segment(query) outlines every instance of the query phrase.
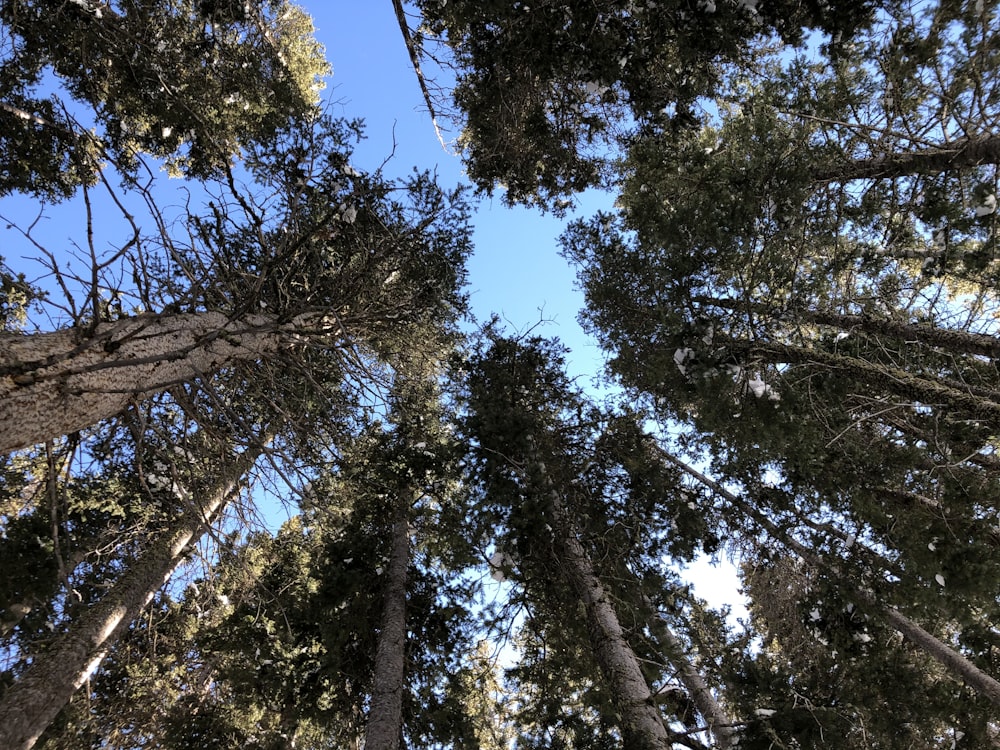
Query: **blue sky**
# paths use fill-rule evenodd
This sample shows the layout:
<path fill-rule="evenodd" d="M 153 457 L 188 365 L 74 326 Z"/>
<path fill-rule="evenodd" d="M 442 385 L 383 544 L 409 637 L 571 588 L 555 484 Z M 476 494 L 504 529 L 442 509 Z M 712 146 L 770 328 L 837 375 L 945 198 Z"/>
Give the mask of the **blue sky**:
<path fill-rule="evenodd" d="M 332 114 L 365 121 L 367 138 L 356 150 L 353 167 L 372 172 L 394 155 L 384 169 L 386 176 L 406 176 L 414 168 L 435 170 L 442 185 L 449 187 L 465 182 L 460 158 L 440 145 L 409 58 L 390 0 L 299 0 L 312 17 L 334 72 L 322 94 Z M 469 265 L 469 294 L 475 318 L 484 323 L 494 312 L 507 322 L 510 331 L 522 331 L 545 320 L 538 332 L 546 336 L 558 336 L 572 351 L 569 362 L 572 375 L 589 378 L 601 372 L 603 359 L 595 341 L 585 335 L 575 320 L 584 300 L 575 287 L 573 271 L 559 255 L 557 239 L 566 221 L 528 209 L 507 209 L 497 196 L 480 200 L 475 211 L 475 254 Z M 79 195 L 70 201 L 45 207 L 43 218 L 32 228 L 38 240 L 59 259 L 62 271 L 78 272 L 89 280 L 89 255 L 83 230 L 87 221 Z M 11 195 L 0 200 L 0 251 L 10 266 L 51 291 L 53 300 L 61 297 L 46 271 L 29 259 L 40 254 L 14 228 L 3 231 L 6 222 L 27 228 L 38 214 L 39 202 L 30 196 Z M 112 253 L 128 239 L 130 231 L 99 188 L 92 197 L 95 206 L 107 204 L 96 218 L 95 243 L 98 253 Z M 183 203 L 187 186 L 164 179 L 156 189 L 158 198 L 167 209 L 171 202 Z M 577 215 L 586 216 L 610 205 L 612 197 L 593 192 L 587 196 Z M 56 317 L 34 321 L 44 329 L 64 324 L 69 317 Z M 169 195 L 170 186 L 176 185 L 176 202 Z M 133 213 L 146 214 L 137 205 Z M 444 135 L 453 140 L 456 131 Z"/>
<path fill-rule="evenodd" d="M 364 169 L 375 169 L 395 148 L 395 159 L 385 168 L 388 175 L 408 173 L 412 167 L 436 169 L 441 183 L 448 186 L 464 181 L 460 159 L 441 148 L 425 105 L 390 0 L 371 2 L 307 0 L 301 3 L 313 17 L 319 37 L 335 70 L 323 97 L 334 104 L 332 113 L 365 118 L 368 138 L 358 151 L 355 166 Z M 537 210 L 504 208 L 498 196 L 482 199 L 475 214 L 475 254 L 469 265 L 469 292 L 474 313 L 479 321 L 487 321 L 492 312 L 501 316 L 513 330 L 523 330 L 544 319 L 549 322 L 537 330 L 544 336 L 557 336 L 573 351 L 569 357 L 572 375 L 588 378 L 601 372 L 603 359 L 596 343 L 577 325 L 576 318 L 584 299 L 575 286 L 574 272 L 558 254 L 557 238 L 566 220 L 542 215 Z M 595 193 L 587 195 L 577 213 L 585 217 L 611 204 L 612 197 Z M 457 133 L 444 133 L 446 139 L 455 137 Z"/>
<path fill-rule="evenodd" d="M 364 119 L 368 138 L 356 150 L 353 167 L 372 172 L 394 155 L 383 171 L 388 177 L 409 175 L 413 168 L 435 170 L 442 185 L 449 187 L 465 182 L 461 162 L 454 152 L 446 152 L 438 141 L 407 52 L 390 0 L 299 0 L 313 20 L 334 72 L 323 95 L 332 115 Z M 584 300 L 575 288 L 573 271 L 558 254 L 557 238 L 566 222 L 534 210 L 505 208 L 498 197 L 482 199 L 475 207 L 475 254 L 469 265 L 469 294 L 475 318 L 483 323 L 495 312 L 516 332 L 547 320 L 537 331 L 546 336 L 557 336 L 573 350 L 569 358 L 572 375 L 590 377 L 601 372 L 603 359 L 595 342 L 584 334 L 575 320 Z M 84 205 L 78 194 L 73 200 L 44 207 L 42 218 L 31 228 L 37 240 L 59 260 L 61 271 L 78 272 L 85 281 L 90 277 Z M 0 252 L 11 267 L 49 290 L 56 302 L 61 296 L 46 270 L 33 261 L 40 253 L 7 223 L 24 228 L 32 224 L 42 206 L 31 196 L 11 195 L 0 200 Z M 113 253 L 130 237 L 130 230 L 99 188 L 91 196 L 95 206 L 95 247 L 98 254 Z M 184 202 L 188 185 L 158 180 L 157 197 L 163 207 Z M 610 204 L 612 197 L 593 193 L 577 214 L 585 217 Z M 44 330 L 64 324 L 70 315 L 51 310 L 52 317 L 33 320 Z M 147 214 L 138 204 L 129 209 L 139 216 Z M 169 194 L 174 186 L 176 201 Z"/>

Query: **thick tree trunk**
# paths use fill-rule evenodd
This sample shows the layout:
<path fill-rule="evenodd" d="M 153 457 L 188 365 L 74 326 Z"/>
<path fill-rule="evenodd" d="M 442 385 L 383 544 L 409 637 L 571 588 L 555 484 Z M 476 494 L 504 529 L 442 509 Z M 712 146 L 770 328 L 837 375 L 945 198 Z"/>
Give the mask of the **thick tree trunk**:
<path fill-rule="evenodd" d="M 840 328 L 846 331 L 855 328 L 866 333 L 886 336 L 906 341 L 916 341 L 957 354 L 979 355 L 994 358 L 1000 358 L 1000 338 L 990 335 L 937 327 L 921 323 L 910 323 L 858 315 L 851 315 L 813 310 L 794 311 L 794 316 L 808 322 Z"/>
<path fill-rule="evenodd" d="M 1000 682 L 981 670 L 961 654 L 907 618 L 897 610 L 874 600 L 865 592 L 855 589 L 854 594 L 873 609 L 881 612 L 892 626 L 917 647 L 939 663 L 956 679 L 963 681 L 1000 709 Z M 794 540 L 750 503 L 746 502 L 716 482 L 657 446 L 658 454 L 723 497 L 770 534 L 772 538 L 784 545 L 814 567 L 831 570 L 831 566 L 827 564 L 811 550 Z"/>
<path fill-rule="evenodd" d="M 734 729 L 732 720 L 716 700 L 707 684 L 692 663 L 685 657 L 683 646 L 665 622 L 658 614 L 654 614 L 650 622 L 651 630 L 666 652 L 666 656 L 677 673 L 677 677 L 687 690 L 695 706 L 705 720 L 719 750 L 727 750 L 736 746 L 738 739 Z"/>
<path fill-rule="evenodd" d="M 74 329 L 28 335 L 0 333 L 0 453 L 5 453 L 79 430 L 121 412 L 132 398 L 153 394 L 168 387 L 213 372 L 229 363 L 262 358 L 297 340 L 295 335 L 311 322 L 305 315 L 283 325 L 274 315 L 254 315 L 234 320 L 221 313 L 208 312 L 191 314 L 147 315 L 98 325 L 93 334 Z"/>
<path fill-rule="evenodd" d="M 895 609 L 883 606 L 883 611 L 891 625 L 910 642 L 939 662 L 948 672 L 962 679 L 978 693 L 992 702 L 995 706 L 1000 707 L 1000 682 L 982 671 L 962 655 L 952 649 Z"/>
<path fill-rule="evenodd" d="M 816 172 L 813 179 L 818 183 L 833 182 L 845 182 L 862 179 L 886 179 L 918 174 L 936 174 L 952 170 L 972 167 L 984 164 L 1000 164 L 1000 136 L 983 135 L 959 140 L 940 147 L 905 153 L 893 153 L 874 158 L 853 161 L 838 167 Z"/>
<path fill-rule="evenodd" d="M 637 750 L 666 750 L 671 745 L 668 733 L 634 652 L 626 639 L 617 615 L 585 549 L 578 539 L 574 523 L 564 506 L 562 499 L 545 472 L 544 464 L 537 462 L 538 469 L 546 486 L 558 553 L 556 562 L 575 594 L 583 601 L 595 656 L 621 715 L 624 745 Z"/>
<path fill-rule="evenodd" d="M 392 529 L 392 547 L 386 572 L 386 586 L 376 656 L 372 698 L 365 732 L 365 750 L 395 750 L 399 749 L 402 730 L 402 700 L 405 673 L 407 569 L 409 564 L 408 494 L 404 489 L 397 499 L 398 507 Z"/>
<path fill-rule="evenodd" d="M 75 691 L 91 676 L 115 641 L 169 579 L 181 561 L 186 550 L 197 541 L 239 488 L 240 481 L 260 453 L 248 449 L 206 494 L 207 499 L 204 505 L 189 510 L 172 529 L 154 542 L 107 592 L 103 598 L 70 623 L 67 631 L 53 642 L 49 648 L 35 656 L 30 666 L 7 691 L 0 702 L 0 748 L 7 750 L 26 750 L 31 747 L 68 702 Z"/>

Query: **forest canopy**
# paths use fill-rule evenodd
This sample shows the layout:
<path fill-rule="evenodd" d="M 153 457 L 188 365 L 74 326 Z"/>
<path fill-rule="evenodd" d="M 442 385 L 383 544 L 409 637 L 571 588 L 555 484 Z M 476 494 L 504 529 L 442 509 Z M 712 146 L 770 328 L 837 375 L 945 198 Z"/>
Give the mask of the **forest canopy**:
<path fill-rule="evenodd" d="M 432 164 L 363 163 L 364 127 L 324 92 L 331 67 L 307 6 L 227 0 L 0 0 L 0 212 L 9 223 L 0 278 L 0 748 L 365 748 L 837 750 L 1000 747 L 1000 510 L 997 166 L 1000 162 L 1000 10 L 995 2 L 788 2 L 777 0 L 393 1 L 391 33 L 430 112 L 425 127 L 451 126 L 470 186 L 442 184 Z M 585 298 L 579 319 L 607 358 L 600 391 L 573 374 L 559 340 L 471 314 L 468 268 L 483 193 L 562 218 L 594 187 L 608 198 L 596 215 L 565 218 L 558 244 Z M 711 607 L 684 571 L 703 560 L 737 568 L 746 617 Z M 46 235 L 43 216 L 75 216 L 69 250 Z"/>

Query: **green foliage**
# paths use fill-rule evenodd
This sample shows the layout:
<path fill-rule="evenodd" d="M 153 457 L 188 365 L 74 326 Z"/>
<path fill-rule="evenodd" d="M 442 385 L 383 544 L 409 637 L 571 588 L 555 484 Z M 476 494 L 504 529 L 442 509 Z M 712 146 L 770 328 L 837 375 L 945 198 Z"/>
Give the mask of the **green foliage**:
<path fill-rule="evenodd" d="M 453 97 L 465 123 L 460 141 L 470 177 L 480 189 L 491 192 L 498 183 L 505 189 L 504 200 L 552 206 L 606 177 L 608 145 L 626 139 L 629 121 L 641 131 L 687 129 L 695 120 L 691 107 L 699 97 L 714 95 L 722 73 L 721 63 L 745 65 L 754 58 L 756 45 L 773 33 L 786 42 L 800 44 L 806 29 L 819 29 L 837 37 L 837 45 L 871 20 L 874 3 L 758 3 L 621 2 L 617 0 L 573 4 L 556 0 L 527 3 L 440 2 L 429 0 L 417 3 L 423 15 L 426 37 L 443 40 L 451 49 L 458 78 Z"/>
<path fill-rule="evenodd" d="M 341 435 L 337 462 L 318 473 L 303 493 L 302 509 L 274 534 L 258 532 L 241 541 L 239 530 L 221 540 L 211 567 L 182 591 L 164 591 L 144 619 L 133 624 L 95 680 L 93 695 L 86 707 L 77 703 L 48 734 L 45 747 L 83 746 L 85 736 L 101 747 L 133 747 L 137 742 L 172 748 L 231 747 L 233 742 L 259 749 L 284 747 L 292 740 L 313 747 L 342 747 L 356 741 L 364 731 L 385 588 L 395 507 L 413 497 L 410 513 L 416 547 L 408 571 L 405 733 L 417 746 L 445 743 L 468 747 L 493 719 L 488 704 L 476 703 L 477 684 L 469 679 L 469 670 L 483 667 L 465 656 L 472 652 L 467 589 L 454 576 L 471 555 L 448 522 L 437 522 L 440 508 L 459 501 L 450 474 L 459 454 L 437 411 L 437 393 L 430 382 L 416 383 L 400 379 L 392 401 L 389 425 L 369 424 L 355 436 Z M 167 471 L 154 463 L 146 479 L 150 483 Z"/>
<path fill-rule="evenodd" d="M 134 173 L 140 152 L 163 158 L 176 173 L 202 178 L 220 174 L 243 147 L 270 140 L 293 117 L 314 110 L 329 67 L 313 37 L 312 21 L 300 8 L 277 0 L 249 5 L 238 13 L 207 13 L 195 0 L 165 3 L 130 0 L 116 4 L 7 0 L 0 7 L 0 18 L 7 40 L 0 64 L 0 92 L 4 158 L 0 162 L 0 194 L 18 190 L 50 199 L 68 198 L 78 185 L 95 182 L 103 159 L 110 159 L 124 174 Z M 53 81 L 55 93 L 47 95 Z"/>
<path fill-rule="evenodd" d="M 502 336 L 495 323 L 458 355 L 472 212 L 463 192 L 442 189 L 428 172 L 393 181 L 351 162 L 362 126 L 316 112 L 318 85 L 327 68 L 305 12 L 283 2 L 0 2 L 6 44 L 0 66 L 0 188 L 57 200 L 96 182 L 106 159 L 124 176 L 128 196 L 144 153 L 200 184 L 174 221 L 153 210 L 158 229 L 140 232 L 64 311 L 78 328 L 129 313 L 97 306 L 99 276 L 133 277 L 137 307 L 169 313 L 215 311 L 285 327 L 280 351 L 135 400 L 113 423 L 4 460 L 0 470 L 0 613 L 4 689 L 63 636 L 215 483 L 238 454 L 270 434 L 265 463 L 243 480 L 291 510 L 276 532 L 252 528 L 248 502 L 177 562 L 185 582 L 167 585 L 124 631 L 86 689 L 44 734 L 44 748 L 333 748 L 358 746 L 370 711 L 395 530 L 408 523 L 403 741 L 409 747 L 621 748 L 631 742 L 590 613 L 567 562 L 582 555 L 641 669 L 675 747 L 702 748 L 711 717 L 684 668 L 696 671 L 732 720 L 741 748 L 995 747 L 995 706 L 890 626 L 896 609 L 985 673 L 997 674 L 1000 382 L 996 321 L 997 57 L 990 25 L 997 3 L 883 4 L 799 2 L 423 2 L 418 42 L 450 45 L 469 176 L 481 191 L 505 184 L 506 200 L 554 208 L 588 185 L 617 184 L 617 210 L 568 226 L 562 241 L 588 299 L 582 319 L 606 347 L 625 405 L 598 405 L 568 377 L 558 342 Z M 740 558 L 751 617 L 738 629 L 680 582 L 679 566 L 720 553 Z M 19 331 L 44 293 L 4 266 L 0 302 L 2 327 Z M 517 655 L 503 674 L 483 637 L 513 634 Z M 668 441 L 688 450 L 718 483 L 663 451 Z M 489 605 L 479 574 L 503 580 Z"/>
<path fill-rule="evenodd" d="M 613 606 L 628 646 L 642 663 L 649 684 L 669 683 L 673 676 L 667 645 L 646 635 L 659 607 L 683 609 L 677 576 L 663 566 L 666 561 L 689 561 L 702 551 L 716 551 L 719 541 L 706 517 L 705 498 L 681 486 L 680 475 L 660 462 L 635 413 L 613 414 L 594 405 L 565 377 L 559 344 L 539 338 L 506 338 L 489 329 L 484 343 L 464 365 L 463 395 L 466 411 L 462 425 L 470 447 L 470 471 L 475 503 L 468 517 L 485 545 L 495 549 L 490 564 L 495 576 L 508 581 L 528 614 L 518 633 L 521 661 L 507 672 L 511 688 L 522 696 L 515 713 L 520 742 L 527 747 L 617 747 L 630 730 L 623 725 L 614 685 L 597 655 L 601 636 L 573 582 L 571 555 L 561 534 L 572 534 L 581 547 Z"/>
<path fill-rule="evenodd" d="M 146 540 L 151 529 L 158 530 L 177 510 L 178 499 L 170 489 L 146 485 L 131 469 L 116 462 L 96 462 L 89 472 L 72 475 L 72 451 L 64 452 L 53 445 L 51 463 L 42 456 L 17 455 L 5 457 L 1 494 L 4 511 L 0 519 L 0 561 L 8 573 L 0 584 L 0 633 L 12 653 L 29 652 L 61 630 L 83 604 L 95 601 Z M 117 550 L 114 556 L 106 555 L 109 548 Z M 189 486 L 187 476 L 177 478 Z"/>
<path fill-rule="evenodd" d="M 994 175 L 995 166 L 934 161 L 934 154 L 901 135 L 901 126 L 927 128 L 963 65 L 990 66 L 991 55 L 975 32 L 982 22 L 977 15 L 932 7 L 895 18 L 859 39 L 830 66 L 776 58 L 759 71 L 734 71 L 721 93 L 715 121 L 697 130 L 649 135 L 635 142 L 628 157 L 620 214 L 577 223 L 563 236 L 566 253 L 578 266 L 589 305 L 584 317 L 612 354 L 611 367 L 664 422 L 678 419 L 691 427 L 691 444 L 707 448 L 721 474 L 755 489 L 764 465 L 793 499 L 753 491 L 773 512 L 832 517 L 850 534 L 870 534 L 919 590 L 933 577 L 924 558 L 933 535 L 885 507 L 884 494 L 902 491 L 934 499 L 931 504 L 956 523 L 956 546 L 969 551 L 968 576 L 958 572 L 949 600 L 957 617 L 973 594 L 962 582 L 987 575 L 977 560 L 992 543 L 981 521 L 992 509 L 992 469 L 980 455 L 992 456 L 999 384 L 996 367 L 977 346 L 981 332 L 991 337 L 996 298 L 984 277 L 971 298 L 967 269 L 952 264 L 931 273 L 913 257 L 931 257 L 943 239 L 986 244 L 993 229 L 971 219 L 967 195 Z M 879 100 L 903 63 L 930 85 L 910 92 L 913 107 L 901 113 Z M 983 132 L 991 115 L 962 107 L 941 126 L 945 141 L 953 130 Z M 911 49 L 914 29 L 925 30 L 935 54 L 947 52 L 952 68 L 924 49 Z"/>
<path fill-rule="evenodd" d="M 34 286 L 28 283 L 23 273 L 14 273 L 10 271 L 0 255 L 0 331 L 19 331 L 27 320 L 29 310 L 40 300 L 44 298 L 44 293 Z"/>
<path fill-rule="evenodd" d="M 995 443 L 1000 389 L 994 354 L 980 346 L 995 341 L 997 301 L 992 257 L 997 154 L 986 148 L 996 114 L 994 83 L 972 84 L 997 64 L 983 31 L 993 10 L 942 2 L 884 14 L 831 61 L 763 55 L 757 68 L 729 68 L 700 127 L 647 132 L 630 142 L 618 212 L 571 225 L 563 237 L 564 252 L 577 266 L 588 305 L 582 318 L 609 351 L 611 370 L 677 441 L 710 461 L 715 474 L 746 493 L 747 502 L 722 494 L 716 534 L 728 534 L 763 567 L 763 538 L 799 554 L 807 549 L 827 565 L 779 602 L 786 569 L 749 585 L 751 601 L 776 635 L 769 653 L 738 652 L 750 666 L 725 678 L 734 708 L 753 719 L 740 747 L 908 746 L 930 736 L 981 737 L 990 729 L 983 697 L 966 703 L 951 678 L 899 641 L 872 610 L 863 615 L 858 590 L 915 617 L 987 672 L 993 669 L 991 650 L 978 638 L 980 618 L 996 617 L 994 552 Z M 887 699 L 897 708 L 890 723 L 868 713 L 867 707 Z M 897 732 L 900 720 L 913 728 L 913 734 Z M 913 690 L 898 697 L 899 679 Z"/>
<path fill-rule="evenodd" d="M 765 635 L 760 652 L 730 661 L 727 668 L 734 669 L 730 698 L 747 706 L 747 714 L 757 716 L 743 739 L 752 747 L 794 747 L 792 737 L 803 747 L 829 748 L 880 747 L 907 748 L 929 736 L 976 737 L 972 742 L 983 741 L 988 731 L 990 710 L 982 700 L 926 663 L 922 655 L 880 624 L 877 617 L 846 597 L 840 581 L 787 558 L 779 558 L 762 551 L 747 579 L 753 604 L 753 615 Z M 875 707 L 881 700 L 892 700 L 892 716 Z"/>

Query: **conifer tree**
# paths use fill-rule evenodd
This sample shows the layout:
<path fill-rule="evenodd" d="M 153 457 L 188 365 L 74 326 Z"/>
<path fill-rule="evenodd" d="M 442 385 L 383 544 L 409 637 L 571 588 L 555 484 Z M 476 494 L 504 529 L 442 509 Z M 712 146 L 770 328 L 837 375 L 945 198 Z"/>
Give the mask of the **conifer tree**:
<path fill-rule="evenodd" d="M 189 548 L 213 522 L 238 491 L 244 474 L 249 471 L 259 454 L 259 449 L 250 448 L 241 455 L 225 460 L 215 468 L 217 479 L 202 486 L 183 489 L 192 500 L 191 506 L 158 541 L 151 543 L 101 599 L 84 612 L 41 655 L 35 654 L 30 665 L 0 697 L 0 744 L 12 748 L 30 748 L 74 693 L 92 674 L 106 654 L 108 646 L 151 600 L 158 589 L 167 582 Z"/>
<path fill-rule="evenodd" d="M 496 718 L 472 708 L 476 685 L 467 679 L 477 664 L 464 656 L 473 651 L 464 587 L 448 579 L 470 559 L 454 526 L 460 489 L 449 468 L 459 453 L 435 412 L 434 388 L 412 384 L 396 387 L 387 423 L 359 424 L 360 433 L 339 435 L 335 462 L 311 473 L 312 481 L 300 491 L 300 511 L 275 534 L 256 532 L 241 543 L 239 527 L 226 534 L 217 564 L 178 594 L 163 591 L 147 619 L 134 622 L 94 680 L 94 692 L 86 703 L 77 702 L 43 738 L 42 748 L 80 746 L 85 737 L 104 747 L 130 747 L 137 739 L 170 748 L 221 747 L 237 743 L 248 747 L 341 746 L 405 737 L 408 744 L 452 743 L 466 747 L 478 734 L 476 721 Z M 405 508 L 403 522 L 392 514 Z M 395 712 L 383 708 L 395 700 Z"/>
<path fill-rule="evenodd" d="M 830 722 L 828 729 L 841 724 L 852 733 L 884 732 L 885 743 L 905 745 L 911 740 L 898 736 L 894 721 L 879 730 L 876 717 L 865 718 L 868 709 L 865 699 L 850 707 L 853 698 L 869 690 L 884 695 L 903 673 L 914 689 L 909 695 L 892 697 L 900 712 L 913 714 L 915 723 L 926 723 L 928 733 L 957 728 L 971 737 L 986 738 L 993 730 L 990 720 L 1000 684 L 981 664 L 990 660 L 991 647 L 974 654 L 983 646 L 965 620 L 949 621 L 936 612 L 934 616 L 946 633 L 958 631 L 959 649 L 949 642 L 950 637 L 937 637 L 904 613 L 923 597 L 894 576 L 889 563 L 870 554 L 856 538 L 846 538 L 843 550 L 832 550 L 810 534 L 816 527 L 794 525 L 761 509 L 768 506 L 739 496 L 667 452 L 654 449 L 667 463 L 679 467 L 727 504 L 724 512 L 734 533 L 751 540 L 752 551 L 746 562 L 752 606 L 765 623 L 765 638 L 774 640 L 775 652 L 756 663 L 733 667 L 744 676 L 731 676 L 732 684 L 746 690 L 741 700 L 760 702 L 782 680 L 811 684 L 818 701 L 809 709 L 814 719 L 825 714 Z M 804 729 L 795 711 L 773 722 L 774 707 L 764 707 L 767 721 L 754 726 L 768 742 L 776 740 L 775 730 L 788 718 L 783 731 L 794 732 Z M 909 645 L 877 632 L 888 626 L 901 635 Z M 944 674 L 965 687 L 943 684 Z M 888 680 L 888 685 L 875 685 L 875 674 Z M 829 672 L 840 675 L 830 690 Z M 746 673 L 753 673 L 755 682 L 746 686 Z M 880 659 L 885 666 L 873 667 Z M 788 702 L 788 695 L 776 699 Z"/>
<path fill-rule="evenodd" d="M 0 7 L 0 23 L 6 40 L 0 60 L 0 195 L 18 191 L 50 199 L 69 198 L 80 185 L 95 184 L 106 160 L 124 174 L 137 175 L 142 152 L 165 160 L 175 173 L 202 178 L 223 173 L 241 148 L 271 140 L 292 119 L 315 112 L 329 66 L 313 34 L 312 21 L 300 7 L 276 0 L 257 3 L 181 1 L 167 4 L 143 1 L 49 3 L 44 0 L 6 0 Z"/>
<path fill-rule="evenodd" d="M 271 482 L 295 487 L 295 478 L 328 464 L 344 439 L 372 420 L 374 399 L 393 378 L 405 379 L 424 373 L 455 340 L 454 324 L 464 308 L 462 263 L 470 248 L 466 206 L 459 192 L 442 190 L 425 172 L 394 182 L 351 166 L 351 144 L 360 126 L 310 112 L 272 122 L 264 138 L 243 142 L 243 170 L 238 176 L 225 159 L 211 169 L 204 205 L 188 204 L 176 220 L 165 216 L 152 189 L 125 178 L 121 191 L 105 181 L 102 188 L 119 209 L 129 237 L 107 257 L 92 254 L 91 276 L 81 287 L 61 272 L 57 256 L 41 248 L 43 265 L 50 262 L 66 299 L 56 319 L 63 328 L 37 333 L 4 331 L 2 445 L 13 465 L 23 460 L 20 450 L 44 439 L 49 451 L 87 461 L 94 455 L 126 470 L 122 490 L 137 505 L 164 487 L 189 499 L 174 514 L 152 515 L 137 533 L 122 524 L 83 538 L 74 563 L 88 584 L 92 607 L 75 606 L 69 584 L 20 582 L 9 604 L 13 667 L 3 682 L 4 744 L 26 748 L 39 738 L 75 689 L 84 683 L 183 562 L 192 543 L 207 533 L 241 479 L 223 470 L 185 482 L 144 459 L 162 429 L 166 451 L 190 443 L 193 467 L 214 460 L 210 445 L 255 446 L 262 431 L 274 432 L 265 462 Z M 226 696 L 204 694 L 212 669 L 207 666 L 163 701 L 180 717 L 185 701 L 220 707 Z M 293 693 L 283 692 L 283 718 L 276 732 L 294 737 L 297 721 L 307 736 L 323 736 L 312 717 L 297 717 Z M 59 743 L 96 725 L 73 708 L 45 741 Z M 45 622 L 51 635 L 22 620 L 27 607 L 60 615 Z M 124 207 L 122 190 L 147 202 L 149 216 L 134 217 Z M 104 723 L 118 743 L 147 729 Z M 235 723 L 218 726 L 220 738 L 255 721 L 252 709 Z M 204 513 L 190 498 L 214 481 L 227 484 L 209 492 Z M 31 296 L 4 273 L 5 284 L 21 304 Z M 148 736 L 184 738 L 158 720 Z M 173 635 L 180 648 L 190 628 L 182 620 Z M 101 575 L 89 575 L 98 547 L 109 557 L 99 558 Z M 49 467 L 41 475 L 56 486 L 65 480 Z M 237 463 L 255 456 L 247 447 L 234 458 Z M 29 321 L 12 305 L 4 316 Z M 93 192 L 85 184 L 82 195 L 89 211 Z M 170 594 L 162 594 L 162 607 L 171 612 Z M 247 708 L 266 710 L 266 700 Z"/>
<path fill-rule="evenodd" d="M 75 431 L 116 415 L 132 400 L 242 364 L 251 369 L 275 360 L 318 381 L 318 358 L 326 357 L 337 371 L 377 368 L 376 360 L 416 361 L 414 341 L 446 330 L 464 306 L 462 265 L 469 248 L 466 206 L 458 192 L 445 192 L 426 174 L 415 175 L 401 185 L 405 200 L 395 198 L 396 186 L 377 174 L 363 175 L 349 165 L 351 125 L 322 117 L 298 121 L 277 140 L 247 155 L 256 182 L 250 187 L 219 185 L 224 194 L 184 216 L 188 237 L 169 234 L 164 226 L 152 240 L 135 239 L 139 253 L 125 264 L 141 283 L 138 289 L 121 291 L 155 312 L 127 315 L 98 304 L 99 288 L 90 287 L 75 320 L 64 329 L 51 332 L 4 334 L 0 373 L 3 424 L 0 450 L 10 450 Z"/>
<path fill-rule="evenodd" d="M 414 46 L 446 45 L 447 53 L 435 49 L 429 57 L 453 65 L 457 79 L 450 104 L 458 109 L 459 139 L 470 177 L 479 188 L 490 192 L 501 184 L 505 200 L 554 207 L 581 190 L 606 180 L 611 160 L 608 155 L 637 132 L 684 129 L 698 121 L 697 99 L 714 96 L 724 69 L 721 64 L 751 65 L 759 47 L 772 35 L 787 43 L 800 44 L 808 30 L 821 30 L 836 39 L 836 49 L 871 21 L 876 3 L 714 2 L 625 2 L 610 0 L 590 3 L 542 2 L 489 3 L 418 1 L 423 20 Z"/>
<path fill-rule="evenodd" d="M 969 83 L 994 65 L 983 31 L 993 10 L 941 3 L 889 12 L 830 64 L 776 57 L 756 71 L 734 69 L 720 92 L 717 111 L 701 128 L 638 138 L 629 152 L 619 213 L 576 224 L 563 236 L 567 255 L 578 264 L 589 305 L 583 316 L 611 353 L 611 368 L 660 421 L 663 430 L 683 431 L 686 446 L 709 459 L 720 480 L 747 491 L 750 507 L 767 521 L 800 528 L 805 549 L 833 549 L 851 561 L 841 572 L 853 587 L 875 588 L 892 603 L 883 618 L 913 617 L 897 622 L 901 633 L 911 624 L 952 629 L 960 650 L 985 667 L 991 664 L 979 633 L 995 609 L 994 530 L 984 520 L 994 514 L 998 380 L 991 352 L 996 342 L 993 272 L 995 165 L 989 146 L 993 83 Z M 882 590 L 869 575 L 896 581 Z M 988 680 L 980 685 L 983 697 L 992 691 Z"/>
<path fill-rule="evenodd" d="M 705 709 L 709 726 L 722 714 L 705 699 L 693 710 L 689 690 L 709 691 L 705 681 L 670 682 L 669 676 L 685 661 L 677 642 L 657 645 L 642 635 L 650 612 L 675 582 L 661 566 L 660 556 L 689 559 L 699 547 L 717 543 L 698 518 L 694 503 L 683 502 L 674 477 L 645 461 L 627 419 L 610 420 L 573 389 L 562 370 L 558 348 L 540 339 L 519 340 L 496 337 L 489 348 L 475 354 L 468 366 L 466 427 L 473 450 L 475 482 L 482 494 L 476 512 L 496 548 L 490 566 L 519 589 L 531 616 L 523 629 L 524 660 L 512 673 L 523 690 L 536 697 L 520 718 L 526 743 L 541 742 L 546 735 L 562 742 L 600 746 L 669 747 L 684 740 L 692 725 L 703 731 L 694 714 Z M 728 719 L 716 735 L 722 747 L 731 744 Z"/>

